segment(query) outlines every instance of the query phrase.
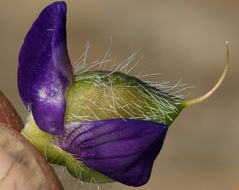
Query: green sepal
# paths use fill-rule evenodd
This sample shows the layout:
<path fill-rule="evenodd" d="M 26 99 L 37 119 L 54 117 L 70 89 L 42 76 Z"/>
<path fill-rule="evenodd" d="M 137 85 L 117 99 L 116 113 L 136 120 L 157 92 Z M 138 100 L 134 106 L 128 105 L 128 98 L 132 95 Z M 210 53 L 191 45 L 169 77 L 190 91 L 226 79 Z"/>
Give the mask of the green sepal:
<path fill-rule="evenodd" d="M 93 71 L 87 72 L 75 76 L 73 83 L 67 92 L 66 97 L 67 102 L 66 107 L 65 124 L 74 121 L 84 121 L 101 120 L 117 118 L 122 118 L 144 120 L 158 122 L 170 126 L 182 109 L 183 109 L 182 100 L 153 87 L 146 83 L 145 83 L 134 77 L 117 72 L 101 71 Z"/>

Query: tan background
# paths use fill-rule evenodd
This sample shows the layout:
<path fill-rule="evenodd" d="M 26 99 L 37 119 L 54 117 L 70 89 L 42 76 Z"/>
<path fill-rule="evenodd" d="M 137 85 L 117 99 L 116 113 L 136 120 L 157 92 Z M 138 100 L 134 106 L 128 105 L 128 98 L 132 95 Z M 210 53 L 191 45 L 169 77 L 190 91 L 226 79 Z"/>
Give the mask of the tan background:
<path fill-rule="evenodd" d="M 223 69 L 225 61 L 225 50 L 224 41 L 229 39 L 231 48 L 231 66 L 229 74 L 222 86 L 213 97 L 203 103 L 185 109 L 170 128 L 163 148 L 154 166 L 151 179 L 148 184 L 137 189 L 156 190 L 160 189 L 167 190 L 239 190 L 239 129 L 238 125 L 239 89 L 238 85 L 239 77 L 239 2 L 231 0 L 184 0 L 154 0 L 117 0 L 113 1 L 101 0 L 94 1 L 88 0 L 68 0 L 68 48 L 72 62 L 76 61 L 83 51 L 87 40 L 91 41 L 91 47 L 89 55 L 89 61 L 102 57 L 109 46 L 110 36 L 113 36 L 112 55 L 117 56 L 119 61 L 126 58 L 135 51 L 140 50 L 138 58 L 144 54 L 144 59 L 130 74 L 160 72 L 161 76 L 150 78 L 155 81 L 168 80 L 175 84 L 179 79 L 196 88 L 185 90 L 184 94 L 193 94 L 191 98 L 201 95 L 211 88 L 219 77 Z M 16 78 L 17 66 L 17 56 L 25 35 L 34 20 L 38 15 L 41 9 L 53 1 L 11 0 L 5 1 L 1 0 L 0 15 L 0 88 L 12 102 L 22 117 L 26 119 L 26 111 L 18 95 Z M 61 177 L 68 189 L 97 189 L 97 186 L 75 182 L 69 177 Z M 100 186 L 106 190 L 117 190 L 134 189 L 120 184 L 113 184 Z"/>

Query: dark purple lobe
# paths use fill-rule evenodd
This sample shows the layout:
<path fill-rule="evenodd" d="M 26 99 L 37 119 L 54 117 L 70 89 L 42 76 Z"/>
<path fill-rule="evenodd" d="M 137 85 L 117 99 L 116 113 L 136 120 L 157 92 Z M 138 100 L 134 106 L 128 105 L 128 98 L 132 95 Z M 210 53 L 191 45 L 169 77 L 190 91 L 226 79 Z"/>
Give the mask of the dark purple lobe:
<path fill-rule="evenodd" d="M 67 50 L 66 43 L 66 6 L 65 2 L 55 2 L 44 9 L 33 24 L 26 36 L 19 55 L 18 80 L 18 86 L 21 98 L 29 110 L 32 111 L 34 119 L 41 130 L 54 135 L 58 135 L 63 134 L 64 129 L 65 101 L 65 92 L 72 82 L 73 78 L 72 70 Z"/>
<path fill-rule="evenodd" d="M 73 154 L 76 158 L 87 166 L 106 175 L 111 178 L 124 184 L 132 186 L 139 186 L 145 184 L 149 179 L 154 161 L 161 149 L 167 132 L 168 126 L 159 123 L 148 121 L 128 119 L 110 119 L 108 120 L 91 121 L 81 122 L 72 122 L 65 125 L 65 133 L 61 136 L 58 137 L 58 145 L 64 150 Z"/>

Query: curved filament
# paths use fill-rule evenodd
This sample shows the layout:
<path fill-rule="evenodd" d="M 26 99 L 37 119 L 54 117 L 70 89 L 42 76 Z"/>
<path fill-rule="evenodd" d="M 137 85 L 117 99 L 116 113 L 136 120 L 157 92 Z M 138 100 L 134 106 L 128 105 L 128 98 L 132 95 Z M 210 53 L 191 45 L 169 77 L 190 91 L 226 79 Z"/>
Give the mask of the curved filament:
<path fill-rule="evenodd" d="M 202 96 L 194 99 L 188 100 L 183 100 L 182 104 L 186 107 L 186 106 L 190 106 L 201 102 L 209 98 L 220 86 L 224 80 L 228 72 L 229 67 L 230 63 L 229 46 L 229 44 L 227 40 L 226 42 L 226 64 L 223 72 L 220 78 L 213 88 L 208 92 Z"/>

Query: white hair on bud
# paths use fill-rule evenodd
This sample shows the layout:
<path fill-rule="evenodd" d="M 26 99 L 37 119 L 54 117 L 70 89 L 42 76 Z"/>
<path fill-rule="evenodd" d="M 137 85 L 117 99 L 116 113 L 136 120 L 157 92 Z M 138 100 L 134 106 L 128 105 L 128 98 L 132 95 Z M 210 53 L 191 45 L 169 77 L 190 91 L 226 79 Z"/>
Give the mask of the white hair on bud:
<path fill-rule="evenodd" d="M 160 96 L 156 96 L 152 94 L 164 95 L 172 97 L 177 101 L 177 99 L 184 99 L 185 95 L 179 94 L 190 87 L 180 81 L 173 85 L 172 85 L 167 81 L 158 82 L 145 80 L 149 77 L 158 77 L 161 73 L 141 74 L 137 74 L 135 77 L 141 80 L 153 88 L 147 88 L 138 82 L 136 86 L 130 85 L 124 87 L 131 98 L 137 100 L 137 102 L 131 101 L 130 102 L 126 101 L 112 85 L 111 80 L 108 85 L 101 79 L 116 72 L 120 72 L 128 75 L 142 60 L 143 56 L 136 60 L 137 52 L 132 53 L 128 58 L 116 64 L 117 60 L 116 58 L 110 58 L 112 43 L 112 38 L 110 38 L 110 45 L 102 59 L 97 60 L 91 63 L 87 64 L 87 59 L 90 46 L 89 42 L 86 43 L 86 49 L 77 61 L 73 65 L 74 74 L 77 75 L 91 70 L 102 71 L 107 71 L 107 67 L 110 69 L 109 74 L 102 76 L 95 76 L 91 75 L 83 79 L 94 79 L 94 82 L 86 81 L 91 85 L 103 90 L 102 96 L 105 97 L 108 106 L 100 106 L 95 102 L 85 96 L 79 97 L 85 102 L 89 102 L 89 104 L 81 105 L 77 105 L 86 111 L 85 115 L 79 114 L 69 114 L 66 119 L 68 121 L 79 121 L 100 120 L 104 115 L 104 118 L 112 118 L 112 116 L 107 116 L 108 113 L 113 113 L 113 118 L 126 118 L 117 110 L 123 110 L 128 115 L 128 119 L 156 120 L 162 123 L 167 119 L 172 120 L 168 114 L 178 113 L 177 107 L 173 105 L 166 99 Z M 152 106 L 148 104 L 147 101 L 143 102 L 132 93 L 132 89 L 136 89 L 140 86 L 144 90 L 138 90 L 144 98 L 152 102 Z M 146 113 L 140 110 L 144 110 L 147 107 L 148 112 Z M 76 101 L 71 103 L 76 104 Z M 158 115 L 162 117 L 159 119 Z M 110 89 L 110 92 L 107 90 Z"/>
<path fill-rule="evenodd" d="M 137 51 L 133 53 L 128 57 L 122 61 L 120 62 L 117 61 L 117 57 L 112 58 L 110 57 L 111 53 L 112 43 L 112 37 L 110 37 L 110 42 L 109 46 L 104 55 L 103 58 L 94 61 L 90 63 L 87 63 L 88 53 L 89 53 L 90 45 L 89 41 L 87 41 L 85 46 L 85 50 L 82 54 L 77 60 L 77 61 L 73 63 L 73 67 L 74 75 L 78 75 L 85 72 L 93 70 L 106 71 L 111 71 L 111 74 L 115 72 L 119 72 L 123 73 L 127 75 L 131 73 L 135 67 L 141 63 L 144 56 L 143 55 L 136 59 L 138 55 L 139 51 Z M 188 85 L 180 80 L 175 84 L 171 85 L 169 81 L 161 81 L 159 82 L 147 80 L 147 78 L 151 77 L 157 77 L 161 74 L 159 73 L 153 73 L 145 74 L 139 73 L 134 76 L 151 86 L 159 89 L 174 96 L 175 98 L 184 99 L 188 96 L 190 95 L 186 94 L 180 94 L 184 91 L 188 89 L 194 87 Z"/>

